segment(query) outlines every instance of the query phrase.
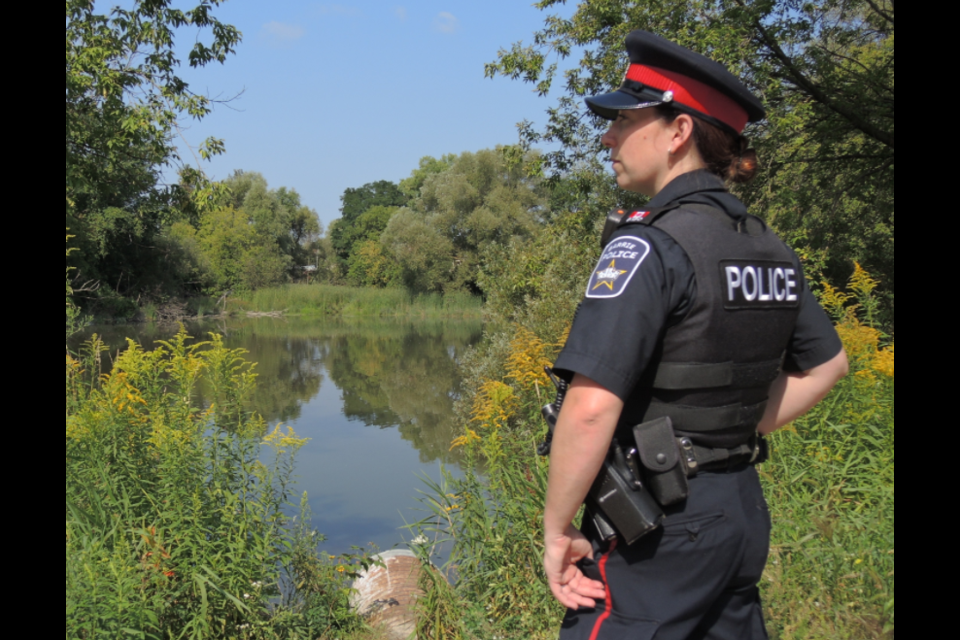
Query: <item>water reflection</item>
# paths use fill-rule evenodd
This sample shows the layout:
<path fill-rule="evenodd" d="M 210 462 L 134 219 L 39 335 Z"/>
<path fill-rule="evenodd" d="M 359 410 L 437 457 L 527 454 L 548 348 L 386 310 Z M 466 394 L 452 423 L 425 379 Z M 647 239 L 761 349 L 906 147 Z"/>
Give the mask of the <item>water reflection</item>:
<path fill-rule="evenodd" d="M 372 542 L 387 549 L 402 540 L 396 529 L 419 516 L 409 511 L 421 486 L 418 473 L 439 481 L 439 462 L 456 465 L 458 455 L 449 449 L 454 436 L 453 404 L 460 382 L 458 361 L 463 352 L 480 338 L 482 327 L 479 322 L 320 322 L 297 319 L 262 319 L 191 325 L 187 329 L 198 341 L 211 332 L 223 333 L 227 347 L 247 349 L 249 360 L 257 363 L 258 385 L 251 404 L 271 424 L 288 423 L 301 435 L 312 439 L 297 460 L 301 489 L 308 492 L 317 528 L 329 537 L 328 549 L 335 553 Z M 98 329 L 112 349 L 121 348 L 129 336 L 149 348 L 158 340 L 169 338 L 176 329 L 141 326 Z"/>

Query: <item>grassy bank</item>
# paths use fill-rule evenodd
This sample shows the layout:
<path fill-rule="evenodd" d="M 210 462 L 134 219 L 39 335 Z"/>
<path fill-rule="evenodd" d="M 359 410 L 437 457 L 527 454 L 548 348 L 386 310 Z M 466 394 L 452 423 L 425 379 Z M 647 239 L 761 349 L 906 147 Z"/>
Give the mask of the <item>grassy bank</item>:
<path fill-rule="evenodd" d="M 133 344 L 105 374 L 101 365 L 105 347 L 95 338 L 76 355 L 66 356 L 66 635 L 69 640 L 136 638 L 144 640 L 315 640 L 320 637 L 341 637 L 362 627 L 362 622 L 347 611 L 348 586 L 352 575 L 365 561 L 359 556 L 330 557 L 317 551 L 323 537 L 308 528 L 307 500 L 294 494 L 293 456 L 305 442 L 283 428 L 266 434 L 264 420 L 247 408 L 255 377 L 239 351 L 226 349 L 218 337 L 205 344 L 192 344 L 183 333 L 149 353 Z M 202 383 L 211 403 L 200 405 L 195 391 Z"/>
<path fill-rule="evenodd" d="M 775 526 L 771 558 L 762 586 L 773 640 L 829 640 L 892 639 L 894 635 L 894 349 L 868 321 L 873 304 L 873 283 L 860 270 L 849 295 L 828 289 L 825 304 L 835 317 L 853 363 L 853 373 L 811 414 L 772 438 L 773 460 L 761 468 Z M 555 637 L 564 612 L 552 599 L 542 573 L 542 515 L 549 462 L 535 456 L 535 446 L 543 431 L 539 410 L 551 386 L 541 369 L 556 356 L 560 345 L 542 339 L 533 331 L 517 325 L 512 330 L 491 335 L 487 346 L 467 365 L 474 396 L 466 398 L 462 410 L 466 426 L 456 445 L 464 448 L 468 463 L 463 479 L 448 478 L 446 486 L 433 488 L 425 500 L 433 514 L 418 526 L 431 539 L 438 534 L 455 540 L 451 562 L 457 581 L 454 590 L 438 587 L 427 597 L 419 638 L 434 640 L 484 640 L 491 637 L 544 640 Z"/>
<path fill-rule="evenodd" d="M 288 285 L 281 287 L 261 290 L 247 294 L 236 300 L 231 300 L 228 308 L 231 313 L 273 313 L 280 312 L 284 315 L 351 318 L 364 317 L 394 317 L 418 319 L 481 317 L 483 308 L 482 299 L 468 294 L 434 294 L 414 295 L 402 289 L 361 288 L 326 285 Z"/>

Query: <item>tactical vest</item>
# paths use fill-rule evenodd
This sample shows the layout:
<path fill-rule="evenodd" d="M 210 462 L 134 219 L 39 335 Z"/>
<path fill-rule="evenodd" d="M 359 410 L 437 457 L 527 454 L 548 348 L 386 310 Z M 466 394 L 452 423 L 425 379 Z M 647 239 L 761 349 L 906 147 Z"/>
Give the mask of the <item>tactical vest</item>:
<path fill-rule="evenodd" d="M 747 443 L 754 435 L 766 409 L 771 386 L 781 373 L 787 347 L 799 316 L 803 274 L 794 253 L 758 218 L 749 216 L 739 220 L 712 206 L 700 204 L 678 204 L 673 207 L 625 216 L 618 228 L 634 224 L 650 225 L 669 234 L 685 251 L 696 271 L 697 299 L 685 319 L 666 330 L 655 360 L 625 409 L 624 418 L 633 425 L 669 416 L 679 436 L 690 437 L 698 446 L 732 448 Z"/>

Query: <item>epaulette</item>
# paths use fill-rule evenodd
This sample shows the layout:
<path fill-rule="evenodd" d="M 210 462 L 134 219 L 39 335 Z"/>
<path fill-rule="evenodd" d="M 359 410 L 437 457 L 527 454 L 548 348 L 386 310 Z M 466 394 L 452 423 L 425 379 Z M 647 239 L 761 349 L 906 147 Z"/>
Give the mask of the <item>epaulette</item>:
<path fill-rule="evenodd" d="M 650 225 L 667 213 L 681 207 L 682 203 L 676 203 L 667 207 L 636 210 L 628 213 L 626 210 L 621 209 L 612 211 L 608 216 L 601 239 L 601 248 L 605 248 L 616 231 L 626 226 L 637 224 Z"/>

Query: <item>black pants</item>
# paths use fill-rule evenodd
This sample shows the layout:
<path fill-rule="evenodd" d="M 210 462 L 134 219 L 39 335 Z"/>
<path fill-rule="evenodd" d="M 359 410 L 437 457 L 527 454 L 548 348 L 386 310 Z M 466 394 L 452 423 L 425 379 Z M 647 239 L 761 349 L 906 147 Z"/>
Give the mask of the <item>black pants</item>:
<path fill-rule="evenodd" d="M 601 546 L 595 543 L 596 561 L 582 565 L 586 574 L 603 579 L 609 596 L 594 610 L 569 611 L 560 636 L 561 640 L 767 640 L 758 586 L 768 559 L 771 527 L 770 515 L 755 468 L 747 467 L 728 473 L 707 473 L 691 480 L 691 497 L 684 505 L 669 510 L 664 528 L 628 547 L 620 543 Z"/>

